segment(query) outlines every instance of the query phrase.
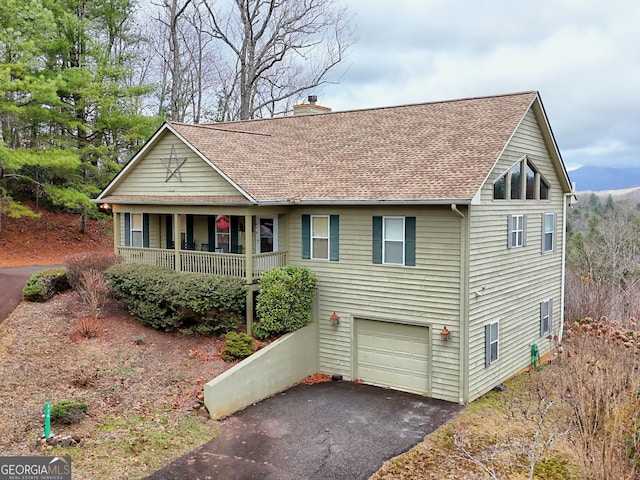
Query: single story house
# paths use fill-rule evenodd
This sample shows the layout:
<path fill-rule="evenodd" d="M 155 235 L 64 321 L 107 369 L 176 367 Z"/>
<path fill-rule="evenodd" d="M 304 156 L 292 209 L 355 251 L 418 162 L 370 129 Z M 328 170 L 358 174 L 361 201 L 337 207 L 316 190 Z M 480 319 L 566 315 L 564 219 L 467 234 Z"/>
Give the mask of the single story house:
<path fill-rule="evenodd" d="M 571 185 L 538 92 L 529 92 L 333 113 L 311 101 L 297 107 L 293 116 L 213 124 L 165 122 L 96 199 L 114 210 L 115 251 L 129 262 L 158 264 L 179 270 L 236 276 L 245 279 L 249 292 L 246 305 L 251 306 L 262 272 L 274 266 L 291 264 L 308 266 L 318 276 L 316 314 L 319 327 L 319 365 L 322 372 L 465 404 L 528 366 L 534 343 L 542 355 L 550 353 L 562 330 L 565 227 L 566 211 L 571 195 Z M 253 309 L 247 308 L 250 324 Z"/>

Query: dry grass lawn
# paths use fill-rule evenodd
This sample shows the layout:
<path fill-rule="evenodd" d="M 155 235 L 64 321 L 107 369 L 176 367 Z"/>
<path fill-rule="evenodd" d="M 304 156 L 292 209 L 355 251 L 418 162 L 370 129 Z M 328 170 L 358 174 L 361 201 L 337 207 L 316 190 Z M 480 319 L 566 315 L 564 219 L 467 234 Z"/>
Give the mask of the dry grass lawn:
<path fill-rule="evenodd" d="M 3 384 L 0 393 L 0 453 L 9 456 L 43 454 L 71 456 L 75 479 L 139 478 L 151 473 L 182 454 L 214 437 L 223 425 L 209 419 L 202 405 L 203 384 L 233 365 L 219 359 L 224 340 L 159 332 L 142 325 L 114 301 L 110 301 L 103 312 L 98 337 L 89 339 L 79 333 L 78 319 L 86 314 L 86 307 L 72 291 L 56 296 L 47 303 L 23 303 L 0 326 L 0 370 Z M 36 445 L 43 432 L 42 413 L 46 402 L 54 403 L 63 399 L 87 403 L 87 417 L 75 425 L 52 425 L 52 433 L 58 435 L 79 435 L 81 446 L 66 448 L 58 447 L 44 451 Z"/>

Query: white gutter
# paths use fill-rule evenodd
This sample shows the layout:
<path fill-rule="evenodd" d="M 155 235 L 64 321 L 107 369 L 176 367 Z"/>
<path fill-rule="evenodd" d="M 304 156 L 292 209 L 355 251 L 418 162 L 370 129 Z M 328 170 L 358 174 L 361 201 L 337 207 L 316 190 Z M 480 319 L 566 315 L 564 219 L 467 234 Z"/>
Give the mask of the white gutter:
<path fill-rule="evenodd" d="M 413 205 L 438 205 L 461 204 L 466 205 L 470 204 L 470 199 L 466 198 L 438 198 L 436 199 L 333 199 L 329 200 L 319 199 L 300 200 L 298 199 L 276 200 L 266 200 L 258 201 L 260 205 L 264 206 L 305 205 L 311 206 L 322 205 Z"/>

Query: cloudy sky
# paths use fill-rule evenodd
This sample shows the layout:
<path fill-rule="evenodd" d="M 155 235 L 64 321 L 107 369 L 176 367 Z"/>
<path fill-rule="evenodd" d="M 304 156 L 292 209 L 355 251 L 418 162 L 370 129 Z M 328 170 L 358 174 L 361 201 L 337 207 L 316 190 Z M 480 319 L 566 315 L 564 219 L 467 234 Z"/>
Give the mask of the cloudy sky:
<path fill-rule="evenodd" d="M 539 0 L 535 1 L 493 0 L 341 0 L 353 15 L 358 39 L 348 59 L 349 66 L 339 85 L 326 86 L 320 94 L 318 103 L 336 110 L 343 110 L 424 102 L 534 90 L 539 91 L 563 158 L 569 170 L 584 165 L 617 166 L 640 166 L 640 0 Z"/>

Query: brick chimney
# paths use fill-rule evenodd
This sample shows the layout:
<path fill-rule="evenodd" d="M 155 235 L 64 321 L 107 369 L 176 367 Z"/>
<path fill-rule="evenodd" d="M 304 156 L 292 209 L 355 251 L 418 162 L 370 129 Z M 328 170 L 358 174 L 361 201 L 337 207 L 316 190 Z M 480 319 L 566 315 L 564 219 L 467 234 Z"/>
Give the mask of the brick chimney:
<path fill-rule="evenodd" d="M 331 108 L 326 107 L 322 106 L 316 104 L 317 100 L 317 95 L 309 95 L 307 103 L 296 105 L 293 106 L 294 116 L 303 115 L 310 115 L 326 113 L 331 112 Z"/>

